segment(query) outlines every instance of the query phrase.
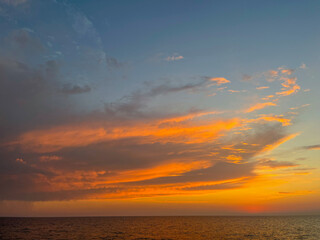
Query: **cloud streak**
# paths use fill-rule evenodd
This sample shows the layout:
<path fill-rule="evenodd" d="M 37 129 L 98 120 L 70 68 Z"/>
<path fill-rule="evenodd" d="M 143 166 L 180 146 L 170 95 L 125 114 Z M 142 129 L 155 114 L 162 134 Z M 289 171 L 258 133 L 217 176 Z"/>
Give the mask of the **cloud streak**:
<path fill-rule="evenodd" d="M 277 106 L 277 104 L 273 102 L 265 102 L 263 103 L 257 103 L 245 110 L 246 113 L 248 113 L 258 110 L 263 109 L 270 106 Z"/>

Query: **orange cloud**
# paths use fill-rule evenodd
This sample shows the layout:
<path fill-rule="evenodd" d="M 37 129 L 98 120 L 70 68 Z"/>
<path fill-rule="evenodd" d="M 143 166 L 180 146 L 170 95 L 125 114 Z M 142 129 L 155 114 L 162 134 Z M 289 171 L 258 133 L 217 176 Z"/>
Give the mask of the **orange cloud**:
<path fill-rule="evenodd" d="M 216 89 L 218 90 L 216 91 L 222 91 L 228 87 L 221 87 Z"/>
<path fill-rule="evenodd" d="M 284 91 L 278 92 L 276 93 L 277 95 L 286 96 L 290 95 L 299 91 L 300 90 L 300 86 L 297 84 L 296 83 L 297 78 L 296 77 L 292 78 L 288 78 L 284 77 L 281 79 L 285 81 L 282 84 L 282 86 L 285 88 L 281 89 Z"/>
<path fill-rule="evenodd" d="M 17 158 L 16 161 L 17 162 L 24 164 L 26 164 L 26 160 L 25 162 L 24 159 L 20 158 Z"/>
<path fill-rule="evenodd" d="M 193 170 L 207 168 L 212 164 L 208 161 L 197 161 L 185 162 L 179 161 L 181 162 L 171 162 L 167 163 L 157 166 L 151 168 L 134 170 L 122 171 L 118 172 L 116 176 L 113 176 L 103 181 L 104 184 L 109 183 L 131 182 L 135 181 L 139 181 L 156 178 L 170 176 L 177 176 L 183 173 Z"/>
<path fill-rule="evenodd" d="M 294 86 L 290 89 L 285 91 L 275 93 L 278 95 L 287 96 L 297 92 L 300 90 L 300 86 L 296 85 Z"/>
<path fill-rule="evenodd" d="M 274 97 L 274 95 L 269 95 L 261 99 L 266 101 Z"/>
<path fill-rule="evenodd" d="M 278 71 L 274 70 L 270 70 L 269 72 L 268 70 L 268 74 L 274 77 L 278 75 Z"/>
<path fill-rule="evenodd" d="M 278 76 L 279 72 L 275 70 L 271 70 L 267 72 L 264 74 L 266 76 L 266 80 L 269 82 L 273 82 Z"/>
<path fill-rule="evenodd" d="M 279 122 L 283 125 L 281 126 L 287 126 L 291 125 L 291 119 L 285 118 L 281 115 L 260 115 L 262 116 L 256 119 L 248 120 L 248 122 L 253 122 L 266 121 L 270 122 L 275 121 Z"/>
<path fill-rule="evenodd" d="M 267 89 L 271 87 L 268 86 L 263 86 L 259 87 L 256 87 L 257 90 Z"/>
<path fill-rule="evenodd" d="M 233 155 L 229 155 L 225 158 L 228 160 L 234 163 L 239 163 L 242 159 L 242 157 L 241 156 Z"/>
<path fill-rule="evenodd" d="M 170 162 L 169 162 L 152 167 L 148 168 L 144 168 L 132 170 L 118 171 L 113 171 L 112 174 L 106 174 L 106 171 L 80 171 L 66 172 L 57 174 L 57 177 L 53 178 L 51 183 L 52 189 L 66 190 L 86 188 L 93 188 L 118 185 L 124 183 L 136 182 L 141 181 L 158 178 L 165 177 L 174 176 L 178 176 L 184 173 L 194 170 L 208 168 L 213 164 L 208 161 L 190 161 L 186 162 L 179 160 L 175 160 Z M 83 181 L 84 178 L 88 181 Z"/>
<path fill-rule="evenodd" d="M 225 78 L 221 77 L 217 77 L 219 78 L 211 78 L 209 79 L 210 81 L 215 83 L 215 84 L 219 86 L 220 85 L 228 83 L 230 83 L 230 81 Z"/>
<path fill-rule="evenodd" d="M 294 69 L 283 69 L 282 68 L 281 73 L 285 74 L 290 75 L 294 72 Z"/>
<path fill-rule="evenodd" d="M 174 142 L 195 143 L 199 143 L 207 141 L 214 138 L 218 137 L 220 132 L 228 130 L 240 126 L 241 122 L 237 119 L 218 121 L 211 124 L 198 125 L 194 126 L 177 126 L 166 128 L 158 129 L 151 134 L 156 137 L 157 137 L 159 142 Z"/>
<path fill-rule="evenodd" d="M 258 110 L 262 109 L 269 106 L 276 106 L 277 104 L 273 102 L 266 102 L 264 103 L 258 103 L 245 110 L 246 113 L 252 112 Z"/>
<path fill-rule="evenodd" d="M 112 127 L 95 127 L 89 124 L 87 125 L 84 124 L 76 126 L 59 126 L 54 128 L 43 130 L 36 130 L 25 133 L 19 136 L 17 140 L 7 144 L 9 145 L 21 145 L 24 149 L 41 153 L 57 151 L 62 148 L 67 147 L 85 146 L 99 142 L 120 139 L 136 137 L 144 139 L 148 142 L 173 142 L 194 143 L 198 143 L 219 137 L 220 132 L 229 130 L 240 125 L 240 120 L 236 119 L 230 119 L 211 122 L 207 122 L 195 124 L 164 125 L 160 123 L 138 124 L 134 126 Z M 197 116 L 195 115 L 175 119 L 179 121 Z M 202 115 L 210 114 L 213 112 L 210 112 Z"/>
<path fill-rule="evenodd" d="M 216 114 L 218 114 L 222 112 L 213 111 L 209 111 L 207 112 L 203 112 L 193 113 L 185 115 L 178 117 L 169 118 L 165 119 L 159 121 L 159 124 L 165 123 L 178 122 L 182 122 L 187 120 L 191 120 L 195 118 L 198 118 L 204 116 Z"/>

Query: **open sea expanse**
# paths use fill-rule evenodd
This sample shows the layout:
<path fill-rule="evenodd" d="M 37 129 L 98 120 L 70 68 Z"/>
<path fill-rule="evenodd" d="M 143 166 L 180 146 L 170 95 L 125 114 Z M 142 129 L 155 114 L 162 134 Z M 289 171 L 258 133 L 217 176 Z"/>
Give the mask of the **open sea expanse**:
<path fill-rule="evenodd" d="M 266 239 L 270 240 L 283 239 L 309 239 L 320 240 L 320 216 L 288 216 L 284 217 L 278 216 L 266 217 L 191 217 L 80 217 L 48 218 L 0 218 L 0 239 L 56 239 L 63 240 L 82 239 L 117 240 L 188 240 L 229 239 Z"/>

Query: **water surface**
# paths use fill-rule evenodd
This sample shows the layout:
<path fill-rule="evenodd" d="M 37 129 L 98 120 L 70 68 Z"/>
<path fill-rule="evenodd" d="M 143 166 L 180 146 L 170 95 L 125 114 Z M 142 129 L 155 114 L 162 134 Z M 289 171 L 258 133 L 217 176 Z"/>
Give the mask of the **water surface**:
<path fill-rule="evenodd" d="M 320 216 L 298 216 L 296 217 L 85 217 L 63 218 L 0 218 L 0 239 L 57 239 L 61 240 L 88 239 L 111 240 L 179 240 L 238 239 L 266 239 L 270 240 L 283 239 L 309 239 L 320 240 Z"/>

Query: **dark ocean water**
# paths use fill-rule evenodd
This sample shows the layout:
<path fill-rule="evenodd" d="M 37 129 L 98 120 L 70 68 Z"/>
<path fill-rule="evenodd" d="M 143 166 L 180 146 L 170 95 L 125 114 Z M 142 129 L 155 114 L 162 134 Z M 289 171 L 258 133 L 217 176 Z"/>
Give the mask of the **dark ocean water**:
<path fill-rule="evenodd" d="M 149 240 L 153 239 L 160 240 L 180 240 L 237 239 L 266 239 L 270 240 L 281 239 L 309 239 L 320 240 L 320 216 L 299 216 L 297 217 L 86 217 L 64 218 L 0 218 L 0 239 L 71 239 L 88 239 L 111 240 Z"/>

